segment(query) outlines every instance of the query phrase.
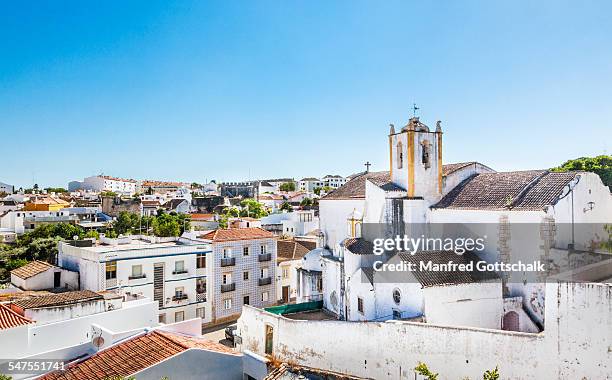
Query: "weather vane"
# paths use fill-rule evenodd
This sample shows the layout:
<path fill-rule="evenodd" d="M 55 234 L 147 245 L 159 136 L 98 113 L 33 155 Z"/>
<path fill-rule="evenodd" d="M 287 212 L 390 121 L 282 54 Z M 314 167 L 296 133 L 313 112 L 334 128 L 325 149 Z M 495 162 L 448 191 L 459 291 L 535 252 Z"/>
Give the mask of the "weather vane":
<path fill-rule="evenodd" d="M 416 103 L 413 103 L 413 117 L 416 117 L 416 112 L 421 108 L 417 107 Z"/>

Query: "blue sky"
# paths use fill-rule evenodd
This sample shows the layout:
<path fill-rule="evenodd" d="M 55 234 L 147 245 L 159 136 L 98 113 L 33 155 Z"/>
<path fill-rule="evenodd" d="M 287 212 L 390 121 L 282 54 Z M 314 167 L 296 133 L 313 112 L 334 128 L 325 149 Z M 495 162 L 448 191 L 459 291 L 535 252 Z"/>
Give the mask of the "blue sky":
<path fill-rule="evenodd" d="M 612 2 L 538 2 L 442 1 L 436 2 L 298 1 L 90 2 L 3 2 L 0 19 L 0 181 L 23 186 L 66 186 L 67 181 L 102 172 L 114 176 L 194 181 L 337 174 L 347 175 L 362 170 L 366 159 L 374 164 L 372 170 L 386 170 L 388 123 L 403 126 L 411 115 L 412 102 L 419 104 L 421 120 L 431 125 L 442 119 L 445 162 L 477 160 L 501 171 L 555 166 L 569 158 L 610 152 L 612 109 Z"/>

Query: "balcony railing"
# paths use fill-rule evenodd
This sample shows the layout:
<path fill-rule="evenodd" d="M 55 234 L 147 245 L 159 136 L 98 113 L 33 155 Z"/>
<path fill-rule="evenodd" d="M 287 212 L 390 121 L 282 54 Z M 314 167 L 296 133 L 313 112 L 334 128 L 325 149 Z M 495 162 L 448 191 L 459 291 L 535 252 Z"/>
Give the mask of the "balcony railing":
<path fill-rule="evenodd" d="M 266 277 L 264 278 L 260 278 L 258 281 L 259 286 L 270 285 L 272 281 L 271 277 Z"/>
<path fill-rule="evenodd" d="M 233 258 L 221 258 L 221 262 L 220 265 L 221 267 L 234 266 L 235 264 L 235 258 L 231 257 Z"/>
<path fill-rule="evenodd" d="M 270 261 L 271 259 L 271 254 L 269 253 L 265 253 L 267 254 L 261 254 L 258 256 L 258 260 L 259 262 L 263 262 Z"/>
<path fill-rule="evenodd" d="M 235 287 L 235 283 L 230 283 L 232 284 L 221 284 L 221 292 L 223 293 L 227 292 L 234 291 L 236 286 Z"/>
<path fill-rule="evenodd" d="M 206 293 L 197 293 L 196 296 L 196 302 L 206 302 L 207 300 Z"/>
<path fill-rule="evenodd" d="M 188 272 L 188 270 L 184 269 L 186 270 L 177 270 L 172 272 L 173 275 L 187 274 Z"/>
<path fill-rule="evenodd" d="M 179 294 L 181 295 L 176 295 L 172 297 L 172 300 L 175 301 L 179 301 L 188 299 L 188 295 L 186 294 Z"/>
<path fill-rule="evenodd" d="M 140 275 L 133 275 L 128 277 L 129 280 L 143 279 L 146 278 L 146 274 L 142 274 Z"/>
<path fill-rule="evenodd" d="M 112 287 L 116 287 L 118 283 L 116 278 L 112 279 L 107 279 L 105 284 L 107 289 Z"/>

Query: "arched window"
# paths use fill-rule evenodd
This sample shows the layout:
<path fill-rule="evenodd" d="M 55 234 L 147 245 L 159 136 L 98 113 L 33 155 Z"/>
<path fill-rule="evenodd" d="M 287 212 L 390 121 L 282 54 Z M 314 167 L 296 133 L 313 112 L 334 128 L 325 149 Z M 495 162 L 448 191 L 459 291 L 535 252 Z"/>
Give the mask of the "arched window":
<path fill-rule="evenodd" d="M 431 166 L 430 153 L 431 148 L 429 142 L 426 140 L 422 142 L 422 162 L 426 169 L 427 169 Z"/>
<path fill-rule="evenodd" d="M 400 142 L 398 142 L 396 148 L 397 166 L 398 169 L 401 169 L 403 165 L 403 154 L 402 143 Z"/>

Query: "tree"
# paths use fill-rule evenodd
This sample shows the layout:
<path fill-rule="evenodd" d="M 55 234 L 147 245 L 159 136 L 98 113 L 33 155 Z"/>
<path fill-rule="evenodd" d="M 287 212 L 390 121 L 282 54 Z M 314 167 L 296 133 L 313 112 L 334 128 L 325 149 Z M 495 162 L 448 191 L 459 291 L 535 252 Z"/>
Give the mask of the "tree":
<path fill-rule="evenodd" d="M 162 214 L 153 219 L 152 226 L 153 231 L 156 236 L 165 237 L 179 236 L 181 231 L 177 218 L 172 216 L 168 214 Z"/>
<path fill-rule="evenodd" d="M 242 200 L 240 204 L 241 208 L 240 212 L 240 216 L 251 217 L 256 218 L 260 218 L 268 215 L 263 204 L 258 202 L 252 198 L 248 198 L 243 200 Z"/>
<path fill-rule="evenodd" d="M 300 202 L 300 206 L 312 206 L 313 204 L 313 200 L 310 198 L 306 197 Z"/>
<path fill-rule="evenodd" d="M 500 375 L 498 371 L 498 367 L 496 365 L 495 369 L 491 370 L 487 370 L 483 375 L 483 380 L 498 380 L 500 379 Z"/>
<path fill-rule="evenodd" d="M 321 195 L 321 192 L 323 192 L 326 194 L 330 192 L 333 188 L 329 186 L 325 186 L 321 187 L 317 187 L 313 189 L 313 192 L 317 195 Z"/>
<path fill-rule="evenodd" d="M 291 212 L 293 211 L 293 207 L 286 201 L 281 204 L 280 209 L 281 210 L 289 212 Z"/>
<path fill-rule="evenodd" d="M 121 211 L 118 216 L 116 220 L 112 223 L 112 227 L 117 234 L 130 234 L 140 226 L 140 222 L 138 214 L 132 213 L 125 211 Z"/>
<path fill-rule="evenodd" d="M 579 171 L 586 171 L 595 173 L 599 175 L 603 183 L 612 190 L 612 156 L 608 155 L 602 155 L 594 157 L 582 157 L 567 161 L 560 166 L 550 170 L 558 172 Z"/>
<path fill-rule="evenodd" d="M 48 187 L 44 189 L 47 193 L 52 193 L 50 192 L 57 193 L 66 193 L 67 191 L 65 188 L 57 187 L 58 188 Z"/>
<path fill-rule="evenodd" d="M 427 378 L 427 380 L 437 380 L 438 378 L 438 373 L 435 373 L 431 372 L 425 363 L 419 362 L 417 366 L 414 369 L 417 373 Z"/>
<path fill-rule="evenodd" d="M 295 182 L 285 182 L 280 185 L 280 190 L 285 192 L 294 191 L 296 190 L 296 187 Z"/>
<path fill-rule="evenodd" d="M 117 193 L 112 191 L 104 191 L 100 193 L 100 197 L 116 197 L 117 195 Z"/>

